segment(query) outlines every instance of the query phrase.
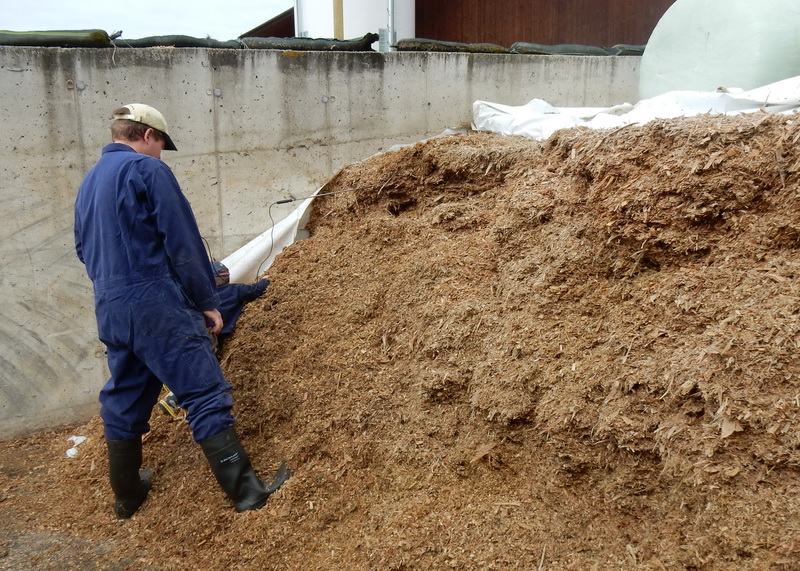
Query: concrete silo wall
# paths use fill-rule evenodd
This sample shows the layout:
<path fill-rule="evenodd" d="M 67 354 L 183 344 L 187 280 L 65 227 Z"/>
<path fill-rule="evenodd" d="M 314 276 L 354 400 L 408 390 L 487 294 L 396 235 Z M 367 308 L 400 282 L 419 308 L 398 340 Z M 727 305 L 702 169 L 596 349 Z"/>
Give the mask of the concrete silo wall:
<path fill-rule="evenodd" d="M 103 349 L 96 336 L 91 285 L 73 250 L 72 207 L 78 185 L 109 139 L 109 113 L 120 104 L 145 101 L 163 111 L 179 151 L 164 154 L 194 208 L 200 228 L 215 259 L 223 258 L 269 227 L 268 206 L 278 200 L 311 194 L 340 168 L 398 144 L 409 143 L 471 123 L 471 105 L 477 98 L 516 106 L 538 97 L 558 106 L 604 106 L 636 100 L 639 57 L 576 57 L 446 53 L 366 53 L 178 48 L 110 49 L 0 47 L 0 107 L 4 120 L 0 162 L 4 183 L 1 190 L 6 222 L 0 226 L 1 287 L 4 300 L 0 328 L 0 439 L 21 436 L 39 430 L 85 420 L 97 411 L 97 393 L 107 377 Z M 291 203 L 271 208 L 275 222 L 288 213 Z"/>

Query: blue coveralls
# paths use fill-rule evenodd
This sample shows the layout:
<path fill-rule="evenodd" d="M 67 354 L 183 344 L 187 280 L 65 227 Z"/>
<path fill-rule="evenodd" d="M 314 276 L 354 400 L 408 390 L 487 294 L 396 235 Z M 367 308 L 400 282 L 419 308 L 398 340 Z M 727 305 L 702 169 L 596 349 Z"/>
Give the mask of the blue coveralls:
<path fill-rule="evenodd" d="M 218 307 L 219 299 L 210 264 L 192 210 L 169 167 L 159 159 L 138 153 L 128 145 L 113 143 L 104 147 L 99 161 L 87 174 L 79 190 L 75 205 L 75 237 L 76 251 L 94 285 L 95 305 L 99 337 L 106 347 L 111 377 L 100 392 L 101 414 L 106 438 L 113 440 L 131 440 L 150 430 L 149 418 L 164 383 L 175 394 L 181 407 L 187 410 L 187 419 L 197 443 L 233 426 L 231 389 L 212 350 L 212 344 L 202 312 Z"/>

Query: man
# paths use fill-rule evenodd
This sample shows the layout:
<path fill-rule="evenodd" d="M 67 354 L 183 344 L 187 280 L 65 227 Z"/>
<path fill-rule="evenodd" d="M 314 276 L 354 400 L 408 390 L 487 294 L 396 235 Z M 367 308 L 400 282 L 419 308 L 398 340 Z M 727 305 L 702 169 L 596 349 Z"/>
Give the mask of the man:
<path fill-rule="evenodd" d="M 160 160 L 162 150 L 176 150 L 163 115 L 151 106 L 135 103 L 113 111 L 111 128 L 112 142 L 103 148 L 101 158 L 87 174 L 80 187 L 75 204 L 75 240 L 77 253 L 93 283 L 99 337 L 106 347 L 111 377 L 100 392 L 101 412 L 108 449 L 110 483 L 115 496 L 114 510 L 119 518 L 130 518 L 144 502 L 151 486 L 151 473 L 140 470 L 142 462 L 142 435 L 150 430 L 149 420 L 163 383 L 169 387 L 184 410 L 195 440 L 200 445 L 217 480 L 239 511 L 263 508 L 268 498 L 290 475 L 284 464 L 267 487 L 256 475 L 235 430 L 230 387 L 213 352 L 209 332 L 216 335 L 223 327 L 215 281 L 194 216 L 170 168 Z"/>

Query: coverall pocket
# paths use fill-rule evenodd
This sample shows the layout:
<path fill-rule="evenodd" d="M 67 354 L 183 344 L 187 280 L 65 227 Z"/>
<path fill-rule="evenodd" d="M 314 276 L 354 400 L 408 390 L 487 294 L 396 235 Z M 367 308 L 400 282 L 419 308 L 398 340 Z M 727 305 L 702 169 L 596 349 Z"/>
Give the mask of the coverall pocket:
<path fill-rule="evenodd" d="M 202 314 L 168 302 L 164 297 L 158 297 L 136 302 L 133 306 L 135 322 L 140 334 L 151 338 L 160 339 L 178 336 L 189 336 L 198 332 L 205 333 L 202 322 Z"/>

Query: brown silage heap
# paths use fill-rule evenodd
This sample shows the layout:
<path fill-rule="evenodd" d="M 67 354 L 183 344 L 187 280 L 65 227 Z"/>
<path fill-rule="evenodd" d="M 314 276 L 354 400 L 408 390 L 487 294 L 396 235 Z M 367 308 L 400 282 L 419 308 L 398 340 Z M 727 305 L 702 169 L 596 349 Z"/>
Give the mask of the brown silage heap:
<path fill-rule="evenodd" d="M 226 504 L 185 425 L 156 414 L 144 457 L 156 470 L 154 491 L 139 514 L 124 523 L 112 519 L 99 420 L 71 430 L 90 435 L 77 459 L 51 459 L 63 431 L 4 445 L 5 458 L 49 457 L 34 475 L 8 470 L 0 515 L 15 522 L 10 536 L 31 543 L 32 533 L 71 537 L 73 561 L 104 561 L 98 552 L 108 548 L 111 560 L 139 568 L 268 569 L 791 569 L 800 562 L 800 363 L 798 359 L 800 242 L 800 132 L 797 117 L 756 114 L 734 117 L 706 116 L 659 121 L 610 131 L 564 130 L 544 142 L 476 133 L 434 139 L 347 166 L 324 189 L 364 188 L 315 200 L 309 238 L 286 249 L 268 272 L 272 282 L 265 296 L 249 305 L 220 357 L 234 389 L 239 428 L 256 466 L 263 473 L 286 457 L 296 475 L 258 512 L 237 514 Z M 43 561 L 67 553 L 44 542 L 36 552 Z M 17 556 L 12 544 L 5 562 Z"/>

